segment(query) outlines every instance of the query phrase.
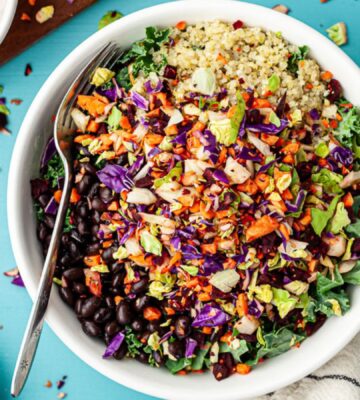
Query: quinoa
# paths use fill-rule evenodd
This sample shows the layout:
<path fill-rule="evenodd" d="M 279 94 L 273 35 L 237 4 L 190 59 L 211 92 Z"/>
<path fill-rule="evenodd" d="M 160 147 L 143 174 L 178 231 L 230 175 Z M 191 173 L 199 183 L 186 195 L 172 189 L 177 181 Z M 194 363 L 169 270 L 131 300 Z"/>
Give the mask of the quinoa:
<path fill-rule="evenodd" d="M 155 55 L 155 59 L 158 63 L 165 56 L 169 64 L 177 67 L 179 78 L 179 84 L 174 90 L 175 95 L 179 101 L 195 89 L 191 83 L 191 77 L 195 69 L 200 67 L 209 68 L 216 74 L 217 86 L 227 89 L 230 99 L 234 99 L 237 90 L 242 89 L 253 88 L 256 96 L 262 96 L 267 90 L 268 79 L 274 74 L 280 77 L 281 86 L 275 94 L 269 97 L 270 102 L 275 102 L 286 92 L 289 105 L 292 111 L 299 109 L 304 113 L 313 108 L 321 108 L 324 98 L 325 86 L 320 80 L 320 68 L 316 61 L 309 59 L 299 63 L 299 71 L 297 77 L 287 70 L 287 61 L 290 54 L 297 50 L 297 46 L 290 44 L 278 32 L 266 31 L 258 27 L 244 27 L 235 30 L 231 23 L 219 21 L 210 21 L 189 25 L 184 32 L 174 28 L 171 35 L 176 45 L 170 47 L 166 44 L 162 45 L 160 50 Z M 219 53 L 226 59 L 226 65 L 218 59 Z M 311 91 L 305 87 L 309 84 L 313 85 Z"/>

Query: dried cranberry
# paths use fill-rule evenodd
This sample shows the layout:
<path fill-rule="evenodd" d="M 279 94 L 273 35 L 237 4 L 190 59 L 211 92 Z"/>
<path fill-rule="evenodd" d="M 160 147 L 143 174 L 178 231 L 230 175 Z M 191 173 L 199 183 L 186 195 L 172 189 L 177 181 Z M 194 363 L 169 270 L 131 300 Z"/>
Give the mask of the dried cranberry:
<path fill-rule="evenodd" d="M 339 81 L 335 79 L 331 79 L 329 83 L 328 82 L 328 87 L 329 93 L 327 97 L 330 102 L 333 103 L 340 99 L 342 93 L 342 89 L 341 85 Z"/>
<path fill-rule="evenodd" d="M 166 65 L 164 72 L 164 77 L 168 79 L 176 79 L 177 74 L 177 70 L 176 67 L 170 65 Z"/>
<path fill-rule="evenodd" d="M 236 30 L 242 28 L 244 24 L 241 20 L 238 20 L 233 23 L 233 28 Z"/>

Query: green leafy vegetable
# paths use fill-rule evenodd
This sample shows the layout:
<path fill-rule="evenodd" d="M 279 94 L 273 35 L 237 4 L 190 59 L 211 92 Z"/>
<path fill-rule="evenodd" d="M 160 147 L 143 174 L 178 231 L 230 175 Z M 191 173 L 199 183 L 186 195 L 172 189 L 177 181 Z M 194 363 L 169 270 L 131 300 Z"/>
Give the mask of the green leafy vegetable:
<path fill-rule="evenodd" d="M 174 374 L 182 370 L 186 367 L 191 365 L 192 361 L 190 358 L 181 358 L 175 361 L 175 360 L 168 359 L 165 364 L 165 365 L 172 374 Z"/>
<path fill-rule="evenodd" d="M 162 62 L 155 63 L 153 59 L 153 52 L 159 50 L 162 43 L 166 42 L 169 39 L 170 29 L 158 29 L 155 27 L 148 27 L 146 30 L 146 38 L 140 41 L 134 43 L 130 49 L 122 55 L 118 61 L 123 64 L 132 63 L 132 75 L 136 78 L 141 70 L 146 77 L 151 72 L 158 72 L 167 62 L 165 58 L 163 58 Z"/>
<path fill-rule="evenodd" d="M 331 202 L 327 210 L 325 211 L 315 208 L 311 208 L 311 215 L 312 219 L 311 224 L 315 232 L 319 237 L 325 228 L 328 223 L 328 222 L 333 215 L 335 211 L 335 209 L 339 199 L 339 196 L 336 196 Z"/>
<path fill-rule="evenodd" d="M 90 83 L 95 86 L 98 87 L 108 83 L 115 74 L 114 72 L 106 68 L 98 67 L 95 71 L 93 75 Z"/>
<path fill-rule="evenodd" d="M 276 127 L 280 127 L 281 126 L 281 122 L 279 118 L 276 114 L 276 113 L 272 111 L 269 116 L 269 119 L 270 123 L 274 124 Z"/>
<path fill-rule="evenodd" d="M 315 149 L 315 154 L 320 157 L 322 158 L 326 158 L 329 154 L 330 152 L 328 146 L 325 142 L 320 142 Z"/>
<path fill-rule="evenodd" d="M 357 218 L 353 224 L 349 225 L 345 228 L 346 233 L 351 237 L 355 238 L 359 238 L 360 236 L 360 218 Z M 354 211 L 353 215 L 355 216 L 359 216 L 360 204 L 360 196 L 355 196 L 357 197 L 354 197 L 353 211 Z"/>
<path fill-rule="evenodd" d="M 130 90 L 132 86 L 130 80 L 129 71 L 127 66 L 126 66 L 122 68 L 121 68 L 117 74 L 116 77 L 116 79 L 120 86 L 124 88 L 126 91 Z"/>
<path fill-rule="evenodd" d="M 122 115 L 121 111 L 115 106 L 113 108 L 112 106 L 111 112 L 107 120 L 107 122 L 109 126 L 112 130 L 115 130 L 119 128 L 120 120 L 120 119 Z"/>
<path fill-rule="evenodd" d="M 5 104 L 0 104 L 0 114 L 10 115 L 8 114 L 10 114 L 10 110 L 8 108 Z"/>
<path fill-rule="evenodd" d="M 228 145 L 235 143 L 239 133 L 239 130 L 240 126 L 245 114 L 245 109 L 246 107 L 245 102 L 240 92 L 237 92 L 236 95 L 237 102 L 234 114 L 233 115 L 230 120 L 231 122 L 231 128 L 229 136 Z"/>
<path fill-rule="evenodd" d="M 330 231 L 335 234 L 337 234 L 345 227 L 351 223 L 347 210 L 346 210 L 343 202 L 339 202 L 336 207 L 336 211 L 331 221 L 330 227 Z"/>
<path fill-rule="evenodd" d="M 147 252 L 160 256 L 162 253 L 162 243 L 153 235 L 144 229 L 141 233 L 140 237 L 140 241 L 142 246 L 145 250 Z"/>
<path fill-rule="evenodd" d="M 356 285 L 360 285 L 360 260 L 358 260 L 352 270 L 342 275 L 344 282 L 347 283 Z"/>
<path fill-rule="evenodd" d="M 195 88 L 196 92 L 198 92 L 202 94 L 210 96 L 214 93 L 216 85 L 216 78 L 214 73 L 208 68 L 197 68 L 193 74 L 192 78 L 192 82 Z"/>
<path fill-rule="evenodd" d="M 327 29 L 326 30 L 330 39 L 336 44 L 340 46 L 346 43 L 347 41 L 347 32 L 345 23 L 341 22 L 340 22 L 333 25 Z"/>
<path fill-rule="evenodd" d="M 296 297 L 291 296 L 289 292 L 286 290 L 274 288 L 272 288 L 273 296 L 272 303 L 277 307 L 280 317 L 283 318 L 292 310 L 294 309 L 296 304 L 298 300 Z"/>
<path fill-rule="evenodd" d="M 143 345 L 137 338 L 136 336 L 131 329 L 127 327 L 125 333 L 125 341 L 127 345 L 128 349 L 128 354 L 130 357 L 134 357 L 140 354 L 140 353 L 139 349 L 144 346 Z"/>
<path fill-rule="evenodd" d="M 342 193 L 342 189 L 340 188 L 339 183 L 343 180 L 343 176 L 339 174 L 333 172 L 325 168 L 322 168 L 319 173 L 312 174 L 312 181 L 315 183 L 321 184 L 326 192 L 331 193 L 338 194 Z"/>
<path fill-rule="evenodd" d="M 192 370 L 201 370 L 203 367 L 204 362 L 205 358 L 208 353 L 211 346 L 210 343 L 206 343 L 202 348 L 197 351 L 196 356 L 192 361 L 191 368 L 192 366 Z"/>
<path fill-rule="evenodd" d="M 34 203 L 35 210 L 37 221 L 42 222 L 44 218 L 44 209 L 39 205 L 41 204 L 37 203 L 38 202 Z"/>
<path fill-rule="evenodd" d="M 53 189 L 54 188 L 57 187 L 58 183 L 58 178 L 63 177 L 64 177 L 65 172 L 64 171 L 64 167 L 59 155 L 55 154 L 50 160 L 47 165 L 46 170 L 44 174 L 44 179 L 48 180 Z"/>
<path fill-rule="evenodd" d="M 220 351 L 218 352 L 223 353 L 230 352 L 233 356 L 236 362 L 240 362 L 241 361 L 240 357 L 247 352 L 248 352 L 248 349 L 247 342 L 244 340 L 235 339 L 230 346 L 227 343 L 223 342 L 220 343 Z"/>
<path fill-rule="evenodd" d="M 305 335 L 297 334 L 285 327 L 275 331 L 271 332 L 263 335 L 263 339 L 266 345 L 260 347 L 257 352 L 255 360 L 252 360 L 246 363 L 252 365 L 257 364 L 258 360 L 264 357 L 271 358 L 279 355 L 287 351 L 296 344 L 300 342 L 305 339 Z"/>
<path fill-rule="evenodd" d="M 69 207 L 66 212 L 66 214 L 65 218 L 63 231 L 65 232 L 69 232 L 75 227 L 70 221 L 71 210 Z"/>
<path fill-rule="evenodd" d="M 181 268 L 187 272 L 192 276 L 196 276 L 198 273 L 198 269 L 199 271 L 198 267 L 189 265 L 181 265 Z"/>
<path fill-rule="evenodd" d="M 174 180 L 174 177 L 177 181 L 179 179 L 182 173 L 182 167 L 181 162 L 178 162 L 169 172 L 167 175 L 161 178 L 158 178 L 154 180 L 154 186 L 155 188 L 159 188 L 161 186 L 165 183 L 169 183 Z"/>
<path fill-rule="evenodd" d="M 310 50 L 308 46 L 305 45 L 303 46 L 298 47 L 298 51 L 295 52 L 291 54 L 288 60 L 288 62 L 287 69 L 291 72 L 295 74 L 298 72 L 298 62 L 305 59 L 308 55 Z"/>
<path fill-rule="evenodd" d="M 103 28 L 113 22 L 123 17 L 123 14 L 118 11 L 114 10 L 112 11 L 108 11 L 100 20 L 98 24 L 98 30 L 102 29 Z"/>
<path fill-rule="evenodd" d="M 269 78 L 268 83 L 268 89 L 272 92 L 274 93 L 280 86 L 280 77 L 278 75 L 274 74 Z"/>
<path fill-rule="evenodd" d="M 342 108 L 340 103 L 339 113 L 340 112 L 342 119 L 339 124 L 335 132 L 335 136 L 338 141 L 344 146 L 352 150 L 356 158 L 360 158 L 360 107 Z"/>

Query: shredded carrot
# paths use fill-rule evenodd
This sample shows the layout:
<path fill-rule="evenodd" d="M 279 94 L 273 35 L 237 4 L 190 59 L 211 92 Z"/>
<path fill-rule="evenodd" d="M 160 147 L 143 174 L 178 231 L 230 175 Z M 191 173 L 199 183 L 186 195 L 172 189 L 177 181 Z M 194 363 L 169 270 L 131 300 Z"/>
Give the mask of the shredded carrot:
<path fill-rule="evenodd" d="M 81 143 L 85 140 L 89 139 L 91 140 L 95 139 L 95 136 L 89 134 L 85 134 L 83 135 L 79 135 L 74 138 L 74 142 L 77 143 Z"/>
<path fill-rule="evenodd" d="M 260 237 L 267 235 L 272 232 L 279 228 L 279 223 L 276 219 L 269 216 L 268 215 L 264 215 L 259 219 L 253 222 L 250 227 L 246 230 L 245 234 L 247 243 L 248 242 L 250 242 Z"/>
<path fill-rule="evenodd" d="M 167 126 L 164 130 L 165 134 L 168 136 L 172 136 L 177 135 L 178 131 L 178 129 L 176 125 L 171 125 Z"/>
<path fill-rule="evenodd" d="M 216 59 L 216 60 L 220 62 L 224 65 L 228 64 L 227 63 L 227 61 L 225 57 L 220 53 L 219 53 Z"/>
<path fill-rule="evenodd" d="M 325 81 L 328 81 L 332 79 L 333 78 L 333 74 L 329 71 L 325 71 L 321 73 L 321 79 Z"/>
<path fill-rule="evenodd" d="M 241 317 L 248 314 L 248 306 L 247 297 L 246 293 L 240 293 L 238 296 L 236 303 L 236 309 L 239 316 Z"/>
<path fill-rule="evenodd" d="M 144 309 L 143 314 L 144 319 L 151 321 L 157 320 L 161 318 L 161 312 L 158 308 L 149 306 Z"/>
<path fill-rule="evenodd" d="M 90 120 L 86 128 L 86 131 L 93 132 L 91 133 L 96 133 L 98 130 L 100 126 L 101 125 L 93 120 Z"/>
<path fill-rule="evenodd" d="M 132 128 L 129 120 L 127 116 L 122 115 L 120 119 L 120 124 L 121 128 L 125 129 L 126 130 L 130 130 Z"/>
<path fill-rule="evenodd" d="M 236 365 L 236 372 L 242 375 L 246 375 L 246 374 L 250 373 L 251 369 L 251 366 L 248 365 L 243 363 L 240 363 Z"/>
<path fill-rule="evenodd" d="M 62 190 L 57 190 L 54 194 L 54 198 L 57 203 L 60 203 L 62 195 Z"/>
<path fill-rule="evenodd" d="M 256 98 L 253 103 L 252 109 L 253 108 L 271 108 L 271 104 L 268 100 L 257 98 Z"/>
<path fill-rule="evenodd" d="M 344 206 L 347 208 L 349 208 L 353 206 L 354 200 L 352 195 L 349 191 L 343 198 Z"/>
<path fill-rule="evenodd" d="M 270 178 L 267 174 L 263 173 L 259 173 L 261 174 L 257 174 L 255 178 L 255 183 L 261 191 L 263 191 L 269 186 L 270 182 Z"/>
<path fill-rule="evenodd" d="M 205 335 L 210 335 L 212 332 L 212 328 L 210 327 L 206 327 L 206 326 L 202 328 L 202 333 L 207 334 Z"/>
<path fill-rule="evenodd" d="M 97 255 L 89 256 L 84 257 L 84 262 L 86 266 L 91 267 L 96 266 L 101 264 L 101 257 L 98 253 Z"/>
<path fill-rule="evenodd" d="M 186 21 L 180 21 L 174 26 L 177 26 L 175 27 L 181 31 L 184 31 L 186 28 Z"/>
<path fill-rule="evenodd" d="M 70 199 L 70 203 L 76 203 L 81 199 L 81 195 L 77 192 L 76 188 L 73 188 L 71 192 Z"/>

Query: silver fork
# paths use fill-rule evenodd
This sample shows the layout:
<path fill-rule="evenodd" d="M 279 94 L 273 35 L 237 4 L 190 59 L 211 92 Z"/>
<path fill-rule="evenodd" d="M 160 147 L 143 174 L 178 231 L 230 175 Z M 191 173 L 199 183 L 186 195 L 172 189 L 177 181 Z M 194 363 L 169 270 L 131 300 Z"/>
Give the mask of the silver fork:
<path fill-rule="evenodd" d="M 42 272 L 36 297 L 31 311 L 18 356 L 12 380 L 11 391 L 12 396 L 15 397 L 19 395 L 25 383 L 31 367 L 36 351 L 39 339 L 42 331 L 43 323 L 50 295 L 57 258 L 62 230 L 71 192 L 71 185 L 73 178 L 73 174 L 72 135 L 74 131 L 74 124 L 71 117 L 71 111 L 76 102 L 77 96 L 81 93 L 87 93 L 91 87 L 90 80 L 96 68 L 100 66 L 111 69 L 119 58 L 122 52 L 118 46 L 114 43 L 110 43 L 99 51 L 83 69 L 76 78 L 61 102 L 56 116 L 53 134 L 57 150 L 64 165 L 65 175 L 62 198 L 60 202 L 50 243 Z"/>

